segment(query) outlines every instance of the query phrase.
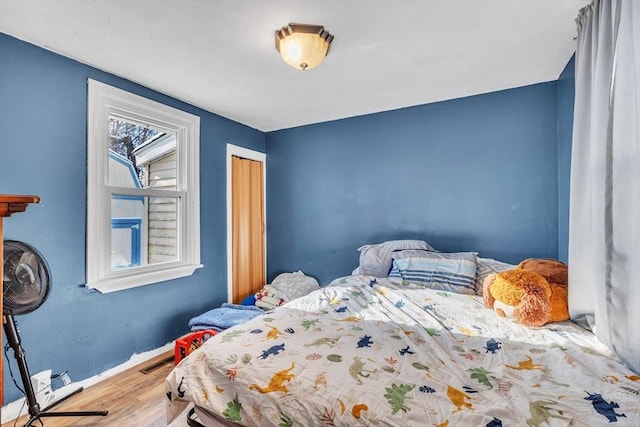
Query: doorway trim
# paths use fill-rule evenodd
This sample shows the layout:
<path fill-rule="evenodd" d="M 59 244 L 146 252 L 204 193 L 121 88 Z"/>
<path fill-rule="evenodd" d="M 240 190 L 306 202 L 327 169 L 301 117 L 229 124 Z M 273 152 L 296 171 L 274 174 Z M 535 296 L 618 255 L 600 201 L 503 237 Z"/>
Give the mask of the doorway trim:
<path fill-rule="evenodd" d="M 227 178 L 226 189 L 227 217 L 227 302 L 231 303 L 233 299 L 233 247 L 232 224 L 232 157 L 235 156 L 246 159 L 257 161 L 263 163 L 263 203 L 264 245 L 264 253 L 265 279 L 266 277 L 267 240 L 266 219 L 266 153 L 264 153 L 227 143 L 226 147 L 226 174 Z"/>

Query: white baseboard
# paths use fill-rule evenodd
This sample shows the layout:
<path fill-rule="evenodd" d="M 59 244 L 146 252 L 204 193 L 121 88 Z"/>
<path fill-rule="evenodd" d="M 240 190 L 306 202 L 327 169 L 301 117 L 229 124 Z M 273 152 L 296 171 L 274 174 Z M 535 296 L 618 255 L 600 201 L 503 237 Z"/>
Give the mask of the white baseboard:
<path fill-rule="evenodd" d="M 54 402 L 71 393 L 80 387 L 87 388 L 135 366 L 145 362 L 168 351 L 173 350 L 174 346 L 174 342 L 169 342 L 162 347 L 139 354 L 133 354 L 129 360 L 121 364 L 99 374 L 81 381 L 68 384 L 54 391 Z M 25 398 L 21 398 L 6 405 L 1 408 L 1 423 L 5 423 L 25 414 L 26 412 Z"/>

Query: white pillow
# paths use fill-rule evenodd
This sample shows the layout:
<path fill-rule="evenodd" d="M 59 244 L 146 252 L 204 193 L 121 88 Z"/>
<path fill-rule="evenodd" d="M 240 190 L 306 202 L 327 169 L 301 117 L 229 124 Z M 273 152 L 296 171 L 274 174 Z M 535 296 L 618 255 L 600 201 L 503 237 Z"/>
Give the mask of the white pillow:
<path fill-rule="evenodd" d="M 365 245 L 359 248 L 360 253 L 359 270 L 359 274 L 365 275 L 369 275 L 382 278 L 387 277 L 391 268 L 392 260 L 391 253 L 396 250 L 415 249 L 427 250 L 436 252 L 437 251 L 424 241 L 416 240 L 394 240 L 384 242 L 379 244 Z"/>
<path fill-rule="evenodd" d="M 316 279 L 310 276 L 305 275 L 301 270 L 297 272 L 289 273 L 282 273 L 273 280 L 271 284 L 272 288 L 281 294 L 286 301 L 288 301 L 305 295 L 319 288 L 319 285 Z"/>

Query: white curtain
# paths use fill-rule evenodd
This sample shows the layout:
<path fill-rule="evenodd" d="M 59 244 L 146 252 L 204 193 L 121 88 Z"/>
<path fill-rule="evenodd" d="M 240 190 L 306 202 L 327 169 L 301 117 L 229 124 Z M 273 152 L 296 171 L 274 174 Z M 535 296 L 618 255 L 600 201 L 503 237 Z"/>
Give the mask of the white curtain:
<path fill-rule="evenodd" d="M 609 346 L 636 372 L 640 372 L 640 0 L 594 0 L 591 4 L 581 10 L 577 19 L 578 35 L 576 54 L 576 89 L 571 170 L 569 258 L 569 305 L 571 318 L 593 330 L 601 341 Z"/>

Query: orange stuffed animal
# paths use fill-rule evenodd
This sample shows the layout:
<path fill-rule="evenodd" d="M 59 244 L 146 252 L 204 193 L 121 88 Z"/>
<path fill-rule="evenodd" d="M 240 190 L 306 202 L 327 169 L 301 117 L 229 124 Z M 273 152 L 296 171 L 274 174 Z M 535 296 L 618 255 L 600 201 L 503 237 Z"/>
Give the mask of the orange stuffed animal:
<path fill-rule="evenodd" d="M 557 322 L 569 319 L 568 308 L 568 269 L 566 265 L 558 261 L 546 259 L 528 259 L 523 261 L 514 269 L 488 276 L 483 283 L 483 295 L 485 307 L 494 309 L 499 316 L 512 318 L 517 322 L 527 326 L 541 326 L 549 322 Z"/>
<path fill-rule="evenodd" d="M 531 258 L 523 261 L 518 265 L 518 268 L 534 271 L 544 277 L 549 283 L 551 290 L 551 315 L 550 322 L 561 322 L 569 319 L 568 302 L 568 269 L 567 265 L 559 261 L 550 259 L 537 259 Z"/>

